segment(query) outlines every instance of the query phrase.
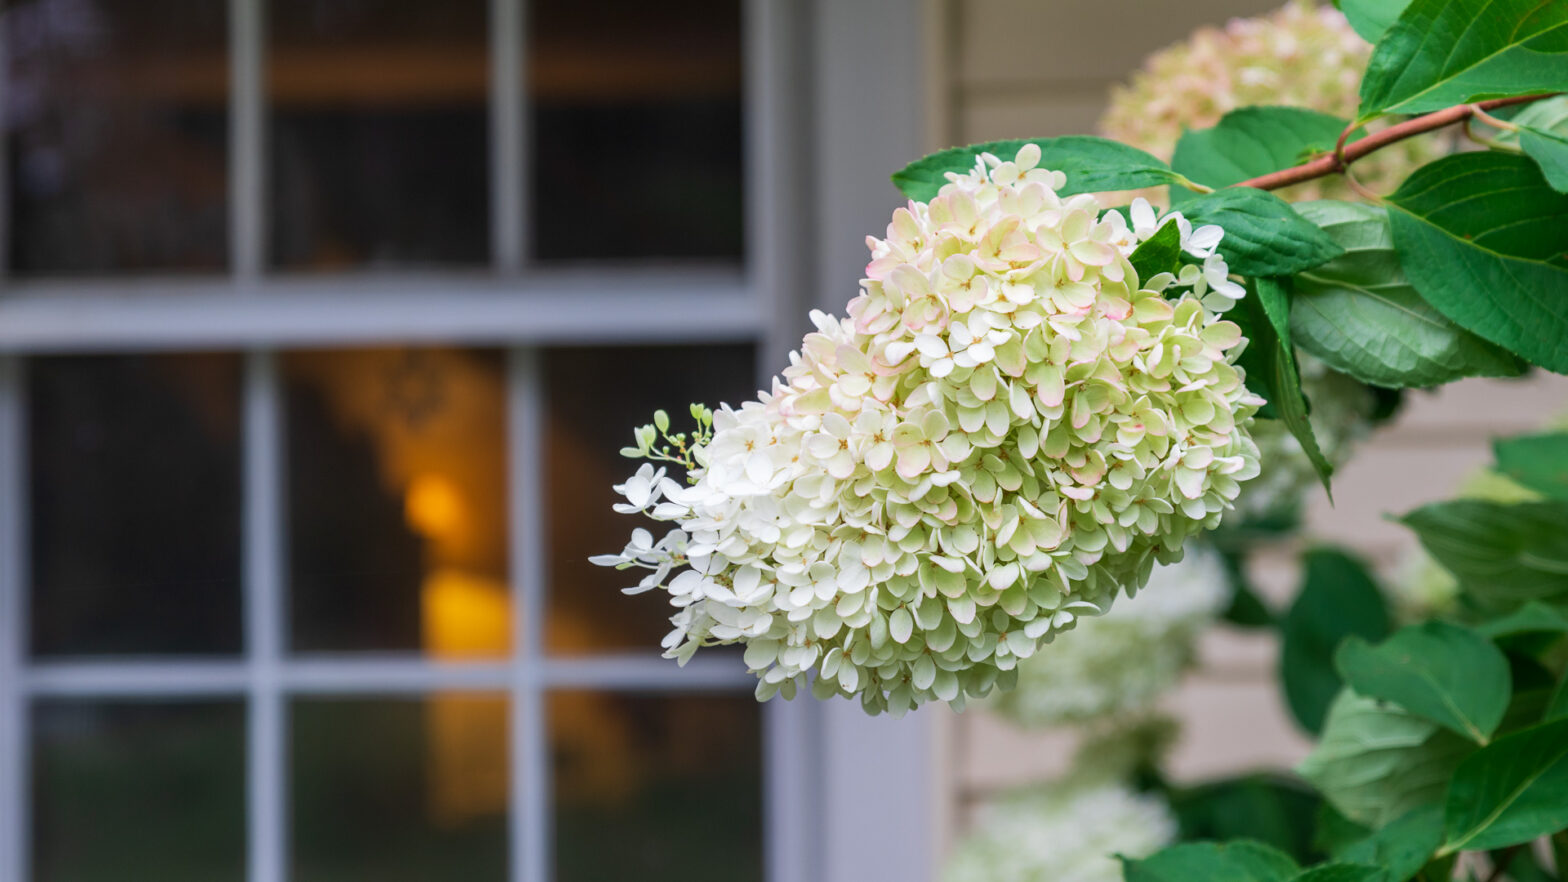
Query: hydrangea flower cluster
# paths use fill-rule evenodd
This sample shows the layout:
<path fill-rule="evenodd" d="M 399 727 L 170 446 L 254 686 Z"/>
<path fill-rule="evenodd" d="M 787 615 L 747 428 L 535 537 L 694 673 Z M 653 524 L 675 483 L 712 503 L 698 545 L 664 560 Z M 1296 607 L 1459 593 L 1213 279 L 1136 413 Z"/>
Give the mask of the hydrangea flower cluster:
<path fill-rule="evenodd" d="M 1100 127 L 1102 134 L 1169 160 L 1183 131 L 1213 126 L 1226 112 L 1249 105 L 1284 105 L 1306 107 L 1349 119 L 1358 108 L 1360 75 L 1373 48 L 1359 37 L 1339 10 L 1307 0 L 1294 0 L 1275 12 L 1261 17 L 1233 19 L 1223 27 L 1201 27 L 1186 40 L 1151 55 L 1127 85 L 1116 87 Z M 1392 190 L 1410 171 L 1443 154 L 1447 145 L 1438 138 L 1409 138 L 1355 164 L 1356 178 L 1376 190 Z M 1338 177 L 1297 184 L 1278 193 L 1289 201 L 1328 198 L 1355 200 L 1361 198 Z"/>
<path fill-rule="evenodd" d="M 1026 727 L 1077 724 L 1146 711 L 1158 697 L 1173 687 L 1194 659 L 1197 637 L 1219 617 L 1229 599 L 1228 576 L 1219 553 L 1205 545 L 1193 544 L 1182 561 L 1155 569 L 1147 585 L 1136 597 L 1120 602 L 1104 616 L 1082 620 L 1073 632 L 1059 636 L 1050 649 L 1020 664 L 1016 688 L 994 697 L 992 706 L 998 713 Z"/>
<path fill-rule="evenodd" d="M 676 525 L 662 540 L 641 529 L 622 554 L 596 557 L 595 563 L 648 570 L 634 591 L 664 589 L 676 608 L 666 654 L 683 661 L 705 644 L 746 643 L 745 662 L 759 676 L 758 697 L 792 696 L 812 672 L 817 695 L 859 695 L 866 710 L 902 712 L 931 699 L 962 703 L 1014 678 L 1017 664 L 1083 617 L 1100 615 L 1120 593 L 1135 594 L 1156 564 L 1180 559 L 1186 538 L 1217 523 L 1259 465 L 1249 429 L 1260 400 L 1246 389 L 1234 361 L 1245 341 L 1239 328 L 1219 313 L 1242 293 L 1215 252 L 1223 231 L 1179 222 L 1190 267 L 1142 280 L 1127 258 L 1158 226 L 1098 211 L 1093 195 L 1061 197 L 1065 175 L 1038 167 L 1039 148 L 1027 144 L 1010 160 L 982 153 L 969 173 L 953 174 L 932 202 L 897 209 L 884 239 L 868 238 L 872 260 L 845 320 L 814 313 L 815 330 L 760 400 L 712 413 L 712 438 L 689 448 L 687 487 L 649 463 L 618 489 L 629 500 L 621 508 Z M 639 452 L 653 452 L 648 429 L 638 435 Z"/>
<path fill-rule="evenodd" d="M 1045 785 L 1011 792 L 982 807 L 972 832 L 958 844 L 941 878 L 946 882 L 1119 882 L 1123 871 L 1116 855 L 1140 859 L 1173 842 L 1179 827 L 1169 807 L 1157 795 L 1136 793 L 1122 785 L 1078 786 Z"/>

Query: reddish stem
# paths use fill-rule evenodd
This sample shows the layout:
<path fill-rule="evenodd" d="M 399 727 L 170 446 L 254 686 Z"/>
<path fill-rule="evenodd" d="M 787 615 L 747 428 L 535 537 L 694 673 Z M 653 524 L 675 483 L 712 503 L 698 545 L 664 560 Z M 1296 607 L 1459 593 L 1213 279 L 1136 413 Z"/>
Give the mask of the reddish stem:
<path fill-rule="evenodd" d="M 1272 190 L 1342 172 L 1352 163 L 1378 150 L 1410 137 L 1463 121 L 1471 117 L 1477 107 L 1483 111 L 1550 98 L 1559 93 L 1544 93 L 1532 95 L 1511 97 L 1455 106 L 1410 119 L 1351 143 L 1345 143 L 1355 126 L 1348 127 L 1341 135 L 1334 152 L 1325 154 L 1301 165 L 1253 178 L 1235 185 L 1266 190 Z"/>

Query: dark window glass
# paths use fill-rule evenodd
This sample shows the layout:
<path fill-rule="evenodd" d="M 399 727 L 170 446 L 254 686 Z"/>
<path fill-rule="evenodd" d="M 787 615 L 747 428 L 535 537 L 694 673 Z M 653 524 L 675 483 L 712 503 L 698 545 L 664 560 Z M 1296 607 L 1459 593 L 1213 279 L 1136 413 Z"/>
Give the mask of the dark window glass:
<path fill-rule="evenodd" d="M 95 273 L 166 270 L 222 270 L 227 263 L 227 103 L 229 99 L 226 4 L 209 0 L 20 0 L 5 4 L 3 33 L 11 211 L 9 262 L 19 273 Z"/>
<path fill-rule="evenodd" d="M 565 691 L 551 696 L 548 706 L 553 761 L 555 882 L 594 882 L 637 879 L 641 882 L 758 882 L 763 878 L 761 806 L 760 705 L 748 695 L 656 697 Z"/>
<path fill-rule="evenodd" d="M 498 696 L 453 694 L 417 700 L 302 700 L 294 702 L 291 715 L 292 882 L 463 880 L 467 882 L 502 882 L 508 873 L 508 775 L 507 702 Z"/>
<path fill-rule="evenodd" d="M 529 3 L 527 84 L 532 118 L 531 188 L 534 253 L 540 260 L 583 260 L 613 258 L 734 259 L 742 254 L 742 80 L 739 0 L 684 0 L 678 2 L 538 0 Z"/>
<path fill-rule="evenodd" d="M 484 263 L 488 254 L 488 67 L 485 0 L 273 0 L 269 4 L 268 84 L 272 181 L 269 201 L 272 260 L 279 268 L 313 270 L 362 267 Z"/>
<path fill-rule="evenodd" d="M 238 358 L 227 355 L 107 356 L 35 358 L 30 364 L 29 446 L 31 485 L 32 648 L 36 654 L 229 653 L 240 649 L 241 474 Z"/>
<path fill-rule="evenodd" d="M 48 700 L 34 706 L 32 747 L 33 835 L 32 878 L 39 882 L 239 882 L 245 878 L 245 711 L 240 701 L 152 703 Z"/>
<path fill-rule="evenodd" d="M 305 651 L 384 650 L 419 651 L 438 657 L 499 656 L 510 650 L 510 595 L 507 585 L 505 402 L 503 361 L 496 352 L 447 349 L 378 349 L 289 353 L 283 360 L 287 407 L 289 601 L 294 649 Z"/>
<path fill-rule="evenodd" d="M 689 403 L 700 402 L 716 407 L 721 401 L 736 404 L 756 396 L 754 354 L 751 346 L 567 348 L 548 351 L 545 362 L 548 403 L 546 496 L 550 577 L 546 642 L 551 651 L 568 653 L 628 649 L 657 651 L 674 611 L 661 591 L 626 597 L 619 590 L 636 582 L 637 573 L 592 565 L 589 556 L 623 550 L 635 526 L 646 526 L 659 538 L 671 526 L 612 512 L 613 505 L 624 500 L 611 489 L 637 470 L 639 463 L 619 455 L 619 450 L 631 443 L 633 427 L 650 422 L 655 409 L 663 408 L 672 415 L 672 427 L 689 426 Z"/>

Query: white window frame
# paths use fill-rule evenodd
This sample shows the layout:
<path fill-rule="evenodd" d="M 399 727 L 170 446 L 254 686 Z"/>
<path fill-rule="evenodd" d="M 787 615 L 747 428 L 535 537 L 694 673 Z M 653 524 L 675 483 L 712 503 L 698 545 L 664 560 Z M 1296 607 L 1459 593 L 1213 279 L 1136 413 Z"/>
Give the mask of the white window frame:
<path fill-rule="evenodd" d="M 546 882 L 551 878 L 550 773 L 544 699 L 550 689 L 569 687 L 662 694 L 702 691 L 748 693 L 754 681 L 731 664 L 699 657 L 683 670 L 649 652 L 562 659 L 543 654 L 540 630 L 547 587 L 542 519 L 543 399 L 537 349 L 553 343 L 750 342 L 758 346 L 759 375 L 772 374 L 798 342 L 807 306 L 840 311 L 864 265 L 863 235 L 881 229 L 896 198 L 886 186 L 886 171 L 924 148 L 923 0 L 744 0 L 746 256 L 742 270 L 544 270 L 528 264 L 526 174 L 529 145 L 522 80 L 526 0 L 490 0 L 491 272 L 313 277 L 266 273 L 264 0 L 230 0 L 230 273 L 201 279 L 132 277 L 89 280 L 0 280 L 0 882 L 29 880 L 29 705 L 38 697 L 171 698 L 227 696 L 247 701 L 247 882 L 285 882 L 288 867 L 287 700 L 299 694 L 415 695 L 443 689 L 493 689 L 511 698 L 511 882 Z M 302 346 L 453 342 L 506 348 L 510 555 L 518 652 L 507 661 L 451 663 L 393 654 L 292 658 L 285 653 L 282 413 L 275 349 Z M 243 351 L 243 653 L 232 660 L 29 661 L 27 650 L 28 573 L 25 358 L 38 353 L 217 350 Z M 853 703 L 798 700 L 764 706 L 765 878 L 770 882 L 846 882 L 880 878 L 930 879 L 937 849 L 935 720 L 928 711 L 902 721 L 870 720 Z M 0 211 L 0 267 L 4 267 L 7 214 Z"/>

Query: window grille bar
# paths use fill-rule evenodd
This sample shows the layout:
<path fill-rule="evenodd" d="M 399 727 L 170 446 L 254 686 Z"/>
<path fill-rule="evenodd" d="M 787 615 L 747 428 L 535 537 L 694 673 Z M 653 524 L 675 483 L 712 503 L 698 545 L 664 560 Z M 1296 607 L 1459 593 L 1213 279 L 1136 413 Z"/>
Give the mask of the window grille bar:
<path fill-rule="evenodd" d="M 550 780 L 548 726 L 545 718 L 544 675 L 545 557 L 543 471 L 545 406 L 539 355 L 535 350 L 513 349 L 508 356 L 508 439 L 509 555 L 514 596 L 515 673 L 511 715 L 511 788 L 512 856 L 511 879 L 515 882 L 549 882 L 552 875 L 550 848 Z"/>
<path fill-rule="evenodd" d="M 244 675 L 248 688 L 247 799 L 249 882 L 285 882 L 287 861 L 287 800 L 286 713 L 282 693 L 281 665 L 285 640 L 283 581 L 284 543 L 282 538 L 283 472 L 282 430 L 276 359 L 271 352 L 251 352 L 246 355 L 244 381 L 244 625 L 246 656 Z M 222 665 L 180 665 L 201 679 L 184 685 L 222 686 Z M 178 669 L 152 673 L 159 677 L 179 673 Z M 114 665 L 109 669 L 137 673 L 127 666 Z M 171 676 L 162 682 L 175 683 L 181 678 Z"/>
<path fill-rule="evenodd" d="M 235 294 L 230 284 L 184 280 L 85 281 L 72 284 L 37 282 L 10 286 L 7 297 L 0 297 L 0 352 L 166 351 L 285 346 L 349 345 L 359 343 L 459 341 L 475 345 L 519 345 L 569 341 L 576 344 L 677 341 L 692 342 L 753 340 L 767 320 L 738 273 L 730 270 L 626 273 L 550 273 L 505 282 L 474 276 L 413 276 L 342 279 L 269 279 Z"/>
<path fill-rule="evenodd" d="M 91 661 L 49 661 L 33 664 L 20 675 L 20 690 L 28 696 L 71 697 L 152 697 L 248 695 L 255 678 L 256 661 L 208 659 L 107 659 Z M 368 657 L 305 658 L 278 662 L 267 675 L 269 689 L 286 694 L 416 694 L 449 691 L 505 691 L 519 678 L 518 661 L 435 662 L 404 657 Z M 623 692 L 749 692 L 756 683 L 737 658 L 707 657 L 694 658 L 684 669 L 654 655 L 621 654 L 534 660 L 526 677 L 542 690 L 588 689 Z"/>
<path fill-rule="evenodd" d="M 266 246 L 264 168 L 266 152 L 265 125 L 264 50 L 265 34 L 263 0 L 229 0 L 230 102 L 230 161 L 229 192 L 231 265 L 236 279 L 248 280 L 260 277 L 264 267 Z"/>
<path fill-rule="evenodd" d="M 797 332 L 804 318 L 807 267 L 811 267 L 806 231 L 809 208 L 804 164 L 812 146 L 810 121 L 805 102 L 811 69 L 807 55 L 809 18 L 806 5 L 787 0 L 743 0 L 745 62 L 747 269 L 766 324 L 758 349 L 759 385 L 785 361 L 786 353 L 800 344 Z M 763 707 L 764 817 L 765 878 L 771 882 L 817 882 L 821 877 L 815 844 L 821 841 L 814 828 L 817 794 L 810 764 L 820 748 L 817 702 L 803 700 L 791 702 L 772 701 Z"/>
<path fill-rule="evenodd" d="M 29 859 L 28 806 L 29 799 L 28 698 L 21 685 L 27 646 L 27 593 L 26 532 L 27 479 L 24 448 L 25 395 L 22 360 L 0 356 L 0 882 L 28 882 Z"/>
<path fill-rule="evenodd" d="M 490 52 L 491 172 L 492 258 L 495 269 L 503 276 L 512 276 L 521 271 L 526 257 L 526 165 L 525 114 L 523 90 L 524 16 L 521 0 L 490 0 Z"/>

